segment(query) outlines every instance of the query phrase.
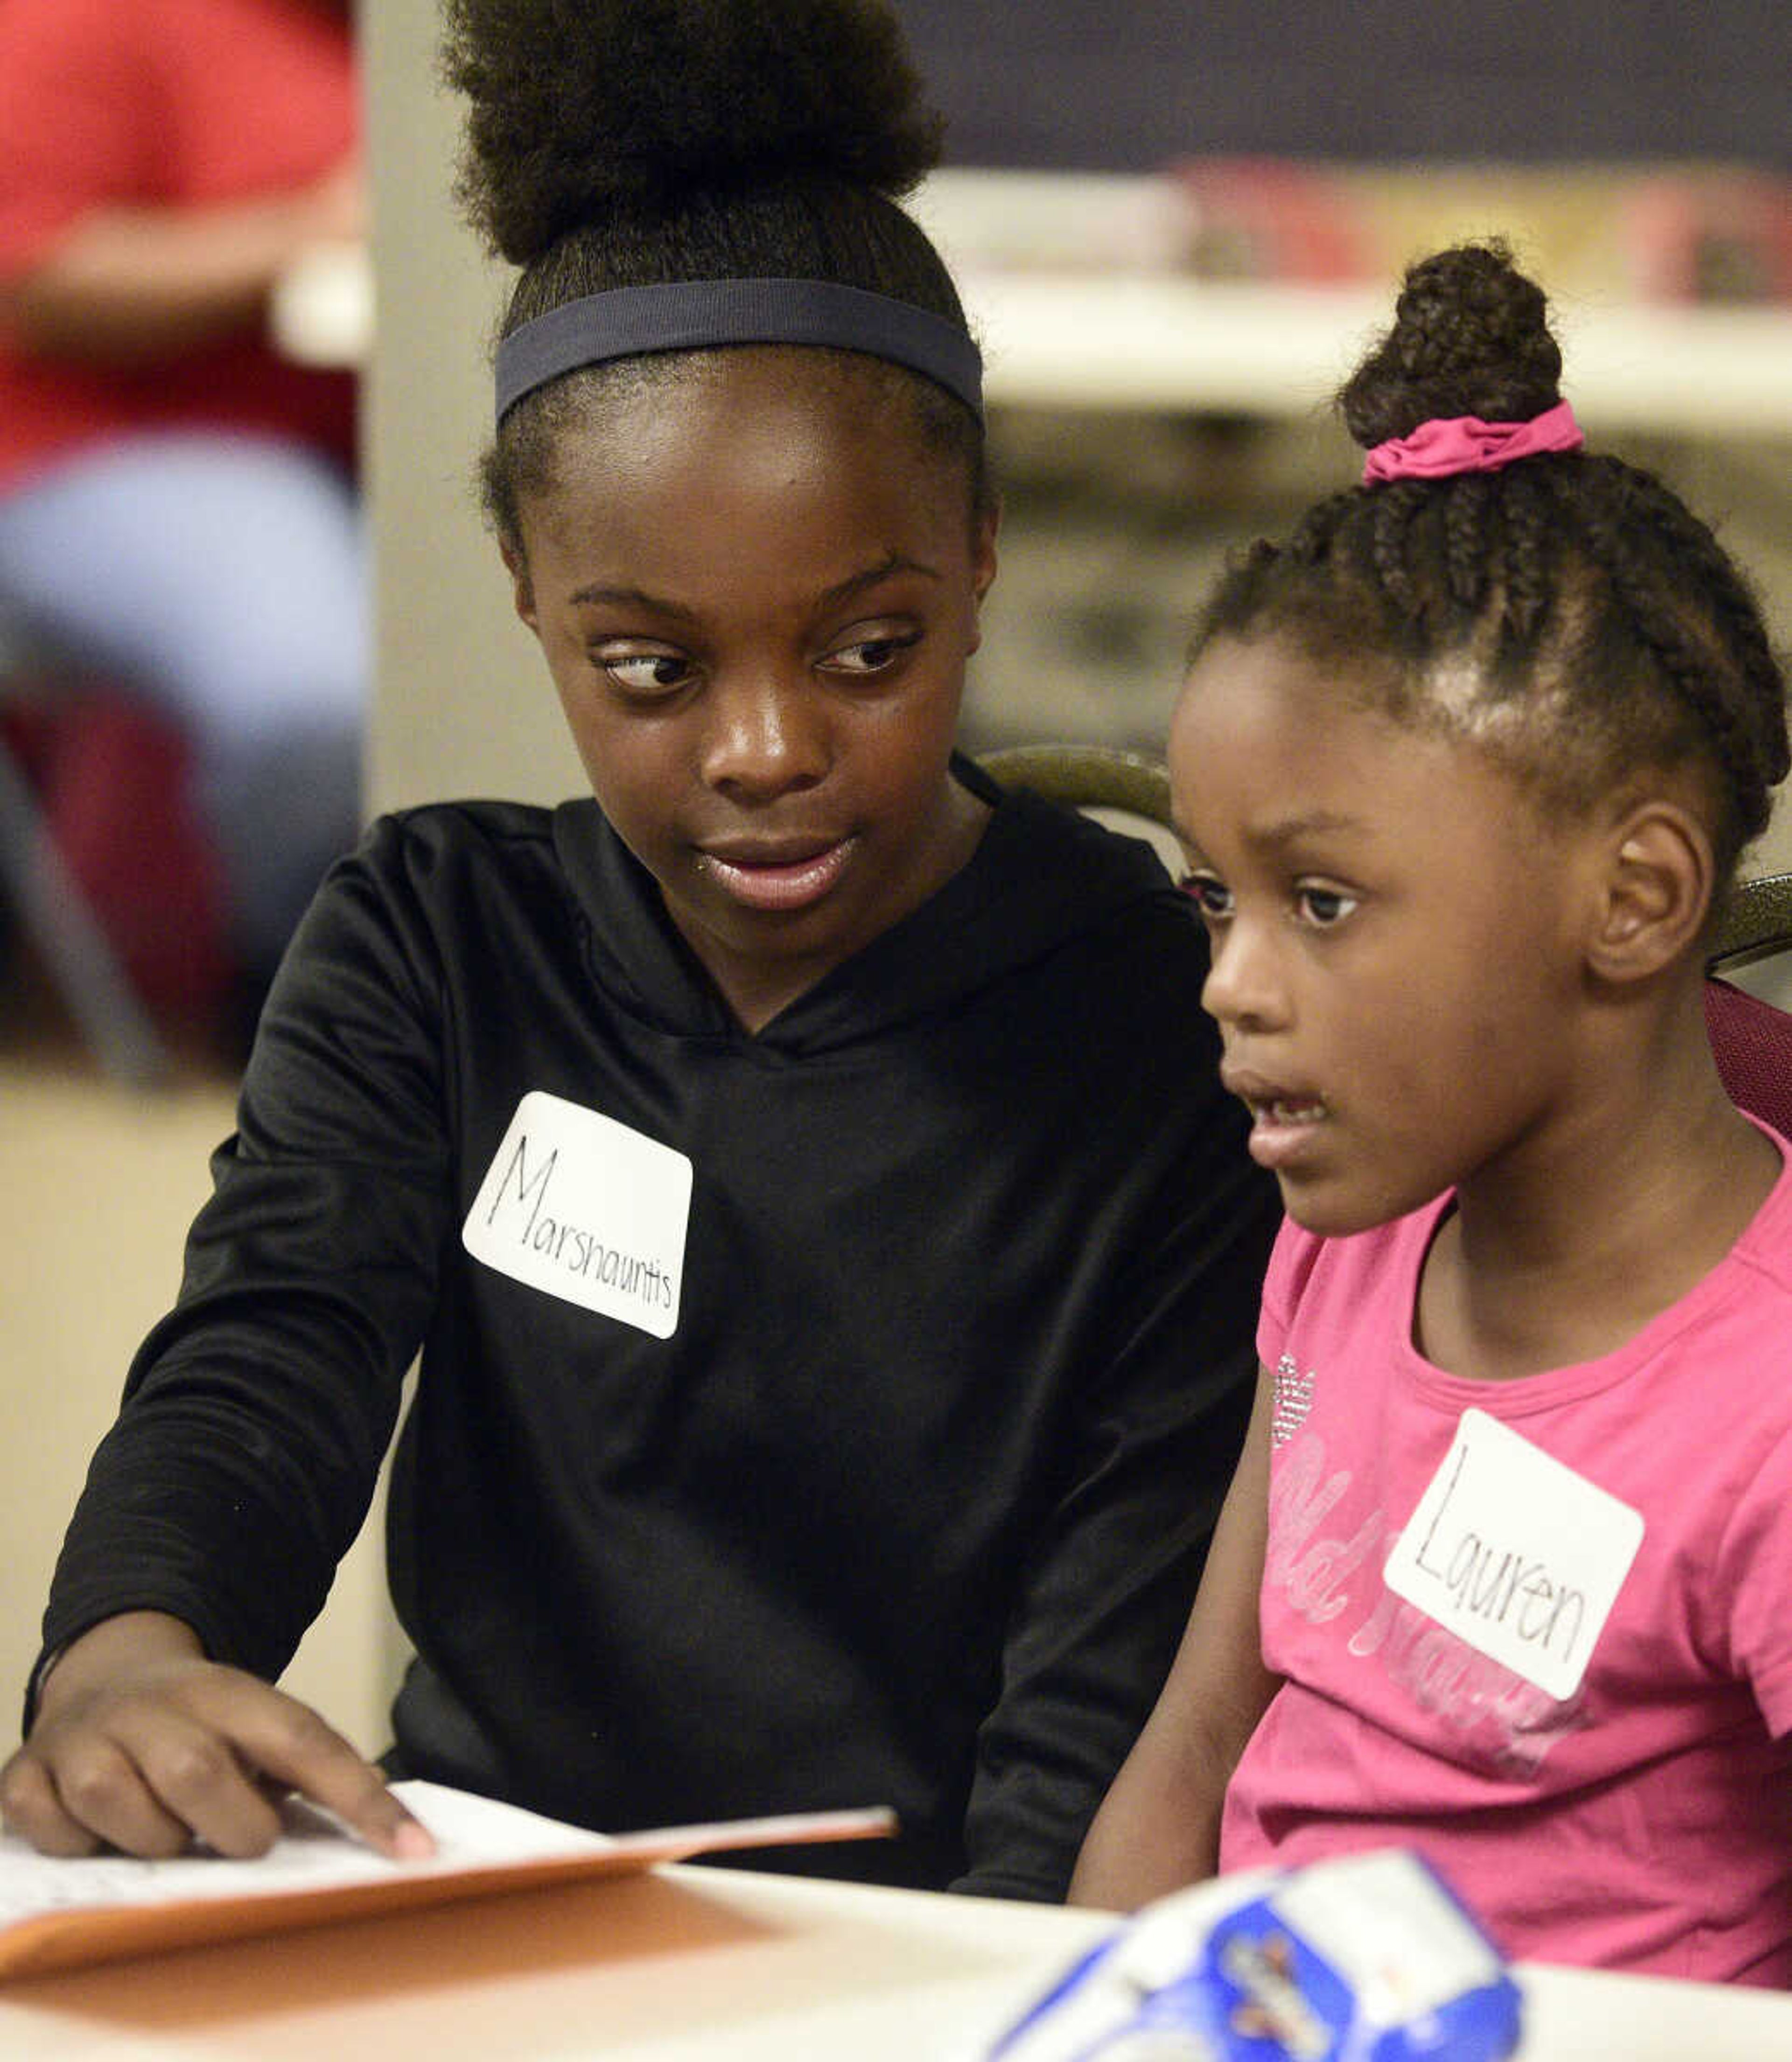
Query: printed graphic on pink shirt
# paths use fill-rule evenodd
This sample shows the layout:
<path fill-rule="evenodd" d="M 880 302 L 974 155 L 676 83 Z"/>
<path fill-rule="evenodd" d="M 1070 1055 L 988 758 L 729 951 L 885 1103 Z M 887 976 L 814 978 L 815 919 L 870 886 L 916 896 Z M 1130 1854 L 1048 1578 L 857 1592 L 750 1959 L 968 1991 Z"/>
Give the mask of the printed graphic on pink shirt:
<path fill-rule="evenodd" d="M 1275 1370 L 1277 1407 L 1272 1440 L 1280 1446 L 1270 1485 L 1265 1592 L 1280 1591 L 1289 1610 L 1312 1627 L 1333 1627 L 1348 1654 L 1382 1675 L 1423 1711 L 1458 1735 L 1465 1755 L 1509 1775 L 1534 1775 L 1556 1743 L 1584 1723 L 1581 1696 L 1559 1702 L 1505 1666 L 1478 1653 L 1454 1633 L 1385 1587 L 1381 1571 L 1400 1529 L 1378 1505 L 1359 1514 L 1352 1509 L 1353 1470 L 1344 1466 L 1328 1473 L 1325 1438 L 1304 1424 L 1317 1378 L 1284 1355 Z M 1287 1433 L 1281 1432 L 1284 1386 L 1301 1403 Z"/>

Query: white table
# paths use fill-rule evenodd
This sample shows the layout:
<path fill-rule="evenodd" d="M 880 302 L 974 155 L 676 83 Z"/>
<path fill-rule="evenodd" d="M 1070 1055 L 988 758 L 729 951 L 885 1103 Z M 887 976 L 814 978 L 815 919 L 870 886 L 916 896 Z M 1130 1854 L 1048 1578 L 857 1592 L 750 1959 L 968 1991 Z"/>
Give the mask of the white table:
<path fill-rule="evenodd" d="M 960 2062 L 968 2041 L 1028 1996 L 1109 1923 L 1093 1914 L 686 1867 L 644 1878 L 527 1892 L 0 1986 L 0 2052 L 11 2062 L 214 2062 L 251 2056 L 263 2062 L 569 2062 L 589 2056 L 647 2062 Z M 1759 2062 L 1792 2055 L 1792 1997 L 1525 1967 L 1528 2062 Z"/>

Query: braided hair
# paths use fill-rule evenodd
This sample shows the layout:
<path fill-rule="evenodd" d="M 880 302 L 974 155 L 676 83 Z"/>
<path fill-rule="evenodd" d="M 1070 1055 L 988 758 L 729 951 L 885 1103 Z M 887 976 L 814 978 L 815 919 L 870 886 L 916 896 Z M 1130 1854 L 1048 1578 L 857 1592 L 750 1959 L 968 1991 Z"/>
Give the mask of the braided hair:
<path fill-rule="evenodd" d="M 470 101 L 457 197 L 491 251 L 520 268 L 499 335 L 571 301 L 611 288 L 692 280 L 790 277 L 883 293 L 967 327 L 951 275 L 922 229 L 898 203 L 937 162 L 943 123 L 925 106 L 894 16 L 879 0 L 784 0 L 770 9 L 742 0 L 446 0 L 442 64 L 446 82 Z M 579 368 L 538 391 L 509 411 L 481 467 L 485 508 L 502 541 L 520 552 L 519 500 L 550 480 L 555 441 L 600 398 L 630 395 L 676 373 L 680 352 Z M 877 359 L 828 351 L 905 411 L 924 443 L 964 467 L 974 516 L 990 503 L 982 427 L 972 410 L 922 375 Z"/>
<path fill-rule="evenodd" d="M 1788 772 L 1786 684 L 1750 587 L 1710 532 L 1658 478 L 1606 455 L 1557 453 L 1527 457 L 1499 471 L 1357 487 L 1316 505 L 1283 544 L 1257 543 L 1225 578 L 1198 624 L 1195 654 L 1217 636 L 1285 635 L 1397 720 L 1473 738 L 1557 809 L 1583 812 L 1639 769 L 1697 766 L 1705 772 L 1720 892 L 1770 815 L 1772 789 Z M 1427 420 L 1473 415 L 1493 423 L 1529 420 L 1558 403 L 1561 353 L 1547 324 L 1544 296 L 1497 242 L 1459 246 L 1426 258 L 1407 271 L 1392 328 L 1369 351 L 1339 396 L 1346 427 L 1365 448 L 1410 435 Z"/>

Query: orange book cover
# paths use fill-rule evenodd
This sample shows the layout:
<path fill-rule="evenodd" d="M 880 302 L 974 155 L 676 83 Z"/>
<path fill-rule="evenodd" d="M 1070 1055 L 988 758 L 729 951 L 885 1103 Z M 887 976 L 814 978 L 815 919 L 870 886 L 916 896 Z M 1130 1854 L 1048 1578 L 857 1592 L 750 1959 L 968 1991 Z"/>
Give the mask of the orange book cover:
<path fill-rule="evenodd" d="M 359 1843 L 328 1815 L 294 1799 L 285 1806 L 286 1831 L 268 1855 L 251 1861 L 229 1860 L 198 1851 L 166 1862 L 107 1855 L 80 1860 L 42 1857 L 13 1835 L 0 1839 L 0 1980 L 190 1946 L 559 1883 L 635 1873 L 665 1863 L 726 1850 L 881 1837 L 895 1831 L 894 1814 L 878 1807 L 667 1827 L 611 1836 L 588 1832 L 489 1799 L 425 1783 L 401 1783 L 394 1788 L 438 1840 L 437 1855 L 423 1861 L 394 1862 Z"/>

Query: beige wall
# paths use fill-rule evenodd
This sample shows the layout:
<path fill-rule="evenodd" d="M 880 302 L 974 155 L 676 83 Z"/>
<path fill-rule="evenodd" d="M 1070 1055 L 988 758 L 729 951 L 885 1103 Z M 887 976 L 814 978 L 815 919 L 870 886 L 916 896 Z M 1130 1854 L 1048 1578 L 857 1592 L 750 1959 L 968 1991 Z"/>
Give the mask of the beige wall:
<path fill-rule="evenodd" d="M 9 1698 L 22 1687 L 37 1651 L 39 1620 L 56 1555 L 94 1448 L 114 1417 L 129 1360 L 144 1334 L 166 1309 L 178 1284 L 185 1227 L 209 1191 L 207 1155 L 231 1129 L 233 1098 L 228 1083 L 201 1081 L 154 1096 L 95 1081 L 85 1069 L 70 1073 L 29 1059 L 0 1061 L 0 1308 L 7 1362 L 0 1374 L 0 1450 L 6 1456 L 6 1495 L 0 1502 L 0 1683 Z M 370 1527 L 341 1567 L 329 1606 L 284 1679 L 288 1688 L 315 1704 L 366 1752 L 383 1749 L 399 1648 L 386 1596 L 377 1525 Z M 18 1707 L 0 1710 L 0 1759 L 14 1736 Z"/>
<path fill-rule="evenodd" d="M 487 264 L 449 199 L 460 107 L 435 84 L 435 9 L 419 0 L 363 7 L 376 212 L 378 345 L 371 384 L 367 456 L 375 533 L 377 595 L 377 684 L 368 767 L 368 801 L 375 810 L 450 796 L 497 795 L 546 800 L 580 791 L 585 784 L 536 646 L 511 613 L 507 580 L 477 509 L 472 475 L 490 424 L 489 342 L 501 304 L 503 272 Z"/>

